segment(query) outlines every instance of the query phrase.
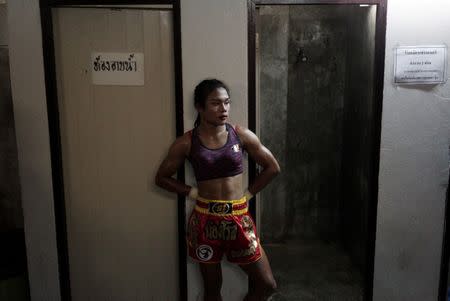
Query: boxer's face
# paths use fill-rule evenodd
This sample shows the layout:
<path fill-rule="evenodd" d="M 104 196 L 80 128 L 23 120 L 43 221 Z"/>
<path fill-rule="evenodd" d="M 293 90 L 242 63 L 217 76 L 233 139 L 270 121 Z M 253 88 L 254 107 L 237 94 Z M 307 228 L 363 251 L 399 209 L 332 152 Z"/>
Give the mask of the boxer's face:
<path fill-rule="evenodd" d="M 225 88 L 218 88 L 211 92 L 208 96 L 205 102 L 204 108 L 197 108 L 203 121 L 210 124 L 215 126 L 224 125 L 228 119 L 231 101 L 227 92 Z"/>

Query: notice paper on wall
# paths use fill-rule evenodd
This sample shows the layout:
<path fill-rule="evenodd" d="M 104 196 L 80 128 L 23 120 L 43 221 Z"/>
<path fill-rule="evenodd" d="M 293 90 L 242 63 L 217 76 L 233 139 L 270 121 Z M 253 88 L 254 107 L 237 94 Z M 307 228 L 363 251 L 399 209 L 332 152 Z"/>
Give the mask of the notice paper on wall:
<path fill-rule="evenodd" d="M 437 84 L 446 82 L 447 68 L 447 45 L 433 45 L 427 46 L 423 46 L 400 46 L 395 49 L 395 53 L 394 82 L 397 84 Z"/>
<path fill-rule="evenodd" d="M 92 83 L 95 85 L 114 85 L 137 86 L 144 85 L 144 57 L 143 53 L 123 53 L 101 52 L 91 52 L 91 65 Z"/>

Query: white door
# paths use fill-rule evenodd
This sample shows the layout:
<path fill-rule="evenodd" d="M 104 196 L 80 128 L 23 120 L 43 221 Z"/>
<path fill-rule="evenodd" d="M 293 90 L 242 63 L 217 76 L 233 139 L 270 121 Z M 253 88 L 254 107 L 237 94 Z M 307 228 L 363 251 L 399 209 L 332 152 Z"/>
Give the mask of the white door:
<path fill-rule="evenodd" d="M 102 300 L 178 300 L 177 197 L 155 187 L 153 179 L 157 168 L 175 136 L 175 113 L 172 16 L 171 10 L 139 9 L 77 8 L 56 8 L 53 12 L 56 63 L 62 150 L 71 292 L 73 301 Z M 93 85 L 91 70 L 91 56 L 92 52 L 117 53 L 144 53 L 144 85 L 139 86 L 111 85 Z"/>

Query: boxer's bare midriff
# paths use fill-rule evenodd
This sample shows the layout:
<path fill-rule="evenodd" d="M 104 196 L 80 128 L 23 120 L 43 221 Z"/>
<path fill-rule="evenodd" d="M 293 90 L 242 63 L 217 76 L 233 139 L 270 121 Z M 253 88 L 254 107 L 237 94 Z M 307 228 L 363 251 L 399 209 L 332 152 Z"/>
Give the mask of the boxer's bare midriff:
<path fill-rule="evenodd" d="M 242 181 L 243 174 L 239 174 L 234 176 L 201 181 L 197 183 L 199 191 L 199 196 L 207 199 L 216 200 L 234 200 L 242 198 L 243 194 Z"/>

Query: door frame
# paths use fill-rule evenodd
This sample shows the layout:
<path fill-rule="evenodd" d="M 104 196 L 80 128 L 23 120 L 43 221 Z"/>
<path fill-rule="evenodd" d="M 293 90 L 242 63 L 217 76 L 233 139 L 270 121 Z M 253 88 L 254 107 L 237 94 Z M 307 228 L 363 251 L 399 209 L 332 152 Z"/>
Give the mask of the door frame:
<path fill-rule="evenodd" d="M 176 136 L 180 136 L 184 134 L 183 115 L 182 67 L 181 54 L 181 35 L 180 0 L 71 0 L 39 0 L 42 35 L 46 96 L 50 142 L 51 164 L 54 202 L 58 268 L 61 300 L 71 300 L 70 271 L 68 249 L 66 215 L 62 158 L 61 135 L 58 104 L 55 56 L 52 17 L 52 8 L 61 7 L 98 6 L 102 8 L 110 6 L 164 5 L 172 5 L 173 17 L 174 67 L 175 81 L 175 102 Z M 187 275 L 186 244 L 184 236 L 185 230 L 185 197 L 178 194 L 178 206 L 177 210 L 178 220 L 178 237 L 179 265 L 178 269 L 179 273 L 179 300 L 187 300 Z M 177 179 L 184 182 L 185 178 L 184 165 L 182 165 L 177 172 Z"/>
<path fill-rule="evenodd" d="M 372 142 L 373 147 L 371 151 L 372 163 L 371 169 L 372 169 L 369 192 L 370 197 L 369 202 L 367 250 L 366 253 L 366 272 L 365 276 L 364 297 L 364 301 L 372 301 L 373 295 L 374 264 L 375 254 L 376 225 L 378 198 L 378 185 L 382 116 L 384 77 L 385 44 L 386 26 L 387 0 L 368 0 L 364 1 L 360 0 L 247 0 L 248 18 L 248 126 L 254 133 L 256 129 L 256 41 L 256 6 L 265 5 L 352 5 L 365 4 L 377 6 L 376 17 L 375 43 L 373 95 L 375 101 L 373 103 L 374 125 L 372 135 Z M 257 171 L 256 163 L 249 158 L 249 184 L 255 179 Z M 250 202 L 250 212 L 255 219 L 257 218 L 255 202 Z"/>

